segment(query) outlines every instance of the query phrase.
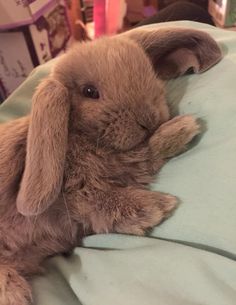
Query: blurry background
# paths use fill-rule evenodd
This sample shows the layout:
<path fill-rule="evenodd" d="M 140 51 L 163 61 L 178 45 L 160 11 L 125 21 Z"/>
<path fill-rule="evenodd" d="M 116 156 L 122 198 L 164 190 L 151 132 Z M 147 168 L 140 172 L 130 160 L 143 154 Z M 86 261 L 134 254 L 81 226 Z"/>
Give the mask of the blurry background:
<path fill-rule="evenodd" d="M 141 0 L 6 0 L 0 0 L 0 102 L 4 100 L 14 89 L 20 85 L 33 69 L 35 67 L 61 54 L 76 41 L 92 39 L 104 35 L 112 35 L 129 29 L 133 27 L 145 24 L 174 20 L 190 20 L 209 23 L 210 24 L 231 29 L 236 25 L 236 1 L 232 0 Z M 188 9 L 182 7 L 183 3 L 188 3 Z"/>

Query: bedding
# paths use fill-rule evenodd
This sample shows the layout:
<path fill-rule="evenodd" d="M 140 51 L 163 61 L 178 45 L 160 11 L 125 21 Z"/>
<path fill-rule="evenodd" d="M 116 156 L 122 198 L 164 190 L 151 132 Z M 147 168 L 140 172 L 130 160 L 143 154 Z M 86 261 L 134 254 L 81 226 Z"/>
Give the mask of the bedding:
<path fill-rule="evenodd" d="M 46 273 L 33 280 L 35 305 L 121 305 L 159 304 L 164 305 L 235 305 L 236 301 L 236 153 L 236 91 L 235 87 L 236 71 L 236 32 L 219 29 L 205 24 L 185 21 L 158 24 L 148 26 L 154 28 L 171 26 L 201 29 L 213 36 L 221 46 L 224 56 L 223 60 L 203 74 L 188 75 L 168 82 L 166 87 L 168 101 L 172 114 L 193 114 L 202 121 L 203 132 L 192 144 L 188 151 L 171 160 L 161 171 L 152 187 L 153 189 L 170 193 L 177 196 L 181 202 L 172 217 L 153 230 L 148 237 L 138 237 L 118 234 L 96 235 L 85 238 L 81 247 L 76 248 L 70 257 L 58 256 L 46 262 Z M 27 114 L 30 110 L 32 94 L 39 81 L 48 74 L 57 58 L 36 68 L 22 85 L 0 106 L 0 123 Z"/>

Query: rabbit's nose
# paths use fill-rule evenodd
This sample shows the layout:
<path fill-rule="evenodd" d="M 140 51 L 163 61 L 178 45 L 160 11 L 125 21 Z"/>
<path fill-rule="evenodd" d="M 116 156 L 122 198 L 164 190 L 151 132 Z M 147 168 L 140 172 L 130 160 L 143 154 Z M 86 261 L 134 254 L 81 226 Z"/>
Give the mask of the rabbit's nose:
<path fill-rule="evenodd" d="M 142 123 L 139 123 L 139 126 L 143 129 L 149 133 L 150 132 L 148 127 Z"/>
<path fill-rule="evenodd" d="M 157 128 L 156 124 L 154 124 L 150 122 L 144 122 L 146 123 L 142 122 L 139 122 L 139 126 L 144 130 L 150 135 L 154 133 L 154 132 Z"/>
<path fill-rule="evenodd" d="M 141 116 L 141 114 L 138 119 L 138 121 L 137 119 L 139 125 L 150 134 L 153 134 L 155 131 L 159 126 L 159 116 L 152 112 L 152 113 Z"/>

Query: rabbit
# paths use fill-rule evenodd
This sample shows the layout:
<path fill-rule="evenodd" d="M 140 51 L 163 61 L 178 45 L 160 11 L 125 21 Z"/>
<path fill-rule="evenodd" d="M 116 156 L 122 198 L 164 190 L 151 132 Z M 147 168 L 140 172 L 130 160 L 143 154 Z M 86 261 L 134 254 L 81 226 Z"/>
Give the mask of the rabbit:
<path fill-rule="evenodd" d="M 110 37 L 103 37 L 93 41 L 83 42 L 58 58 L 50 75 L 41 82 L 33 96 L 31 113 L 29 115 L 0 125 L 0 305 L 28 305 L 33 302 L 29 279 L 36 274 L 42 272 L 41 263 L 48 257 L 69 251 L 78 244 L 82 237 L 88 234 L 112 232 L 141 235 L 168 217 L 176 206 L 177 200 L 175 196 L 149 190 L 148 186 L 165 162 L 186 150 L 188 144 L 200 131 L 200 126 L 196 118 L 191 115 L 178 116 L 171 118 L 166 101 L 164 86 L 166 80 L 182 75 L 191 68 L 196 72 L 203 72 L 218 62 L 222 56 L 220 48 L 208 34 L 196 30 L 181 28 L 161 28 L 156 30 L 144 29 L 137 29 Z"/>

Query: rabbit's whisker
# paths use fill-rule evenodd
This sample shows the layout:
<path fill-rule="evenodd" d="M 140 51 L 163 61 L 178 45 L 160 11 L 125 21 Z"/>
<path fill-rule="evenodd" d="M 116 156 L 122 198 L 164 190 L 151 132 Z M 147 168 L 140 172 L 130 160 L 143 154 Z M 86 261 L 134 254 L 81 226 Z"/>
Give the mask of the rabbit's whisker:
<path fill-rule="evenodd" d="M 65 205 L 68 218 L 69 223 L 70 225 L 71 233 L 71 237 L 73 240 L 73 235 L 72 222 L 68 207 L 68 205 L 63 191 L 62 195 L 63 197 L 64 206 Z"/>
<path fill-rule="evenodd" d="M 96 145 L 96 154 L 99 146 L 100 137 L 98 135 Z"/>
<path fill-rule="evenodd" d="M 41 203 L 40 201 L 37 208 L 37 212 L 35 217 L 33 221 L 33 225 L 31 234 L 30 235 L 30 242 L 34 241 L 33 240 L 33 236 L 35 231 L 37 219 L 38 219 L 38 213 L 40 209 L 40 205 Z"/>

